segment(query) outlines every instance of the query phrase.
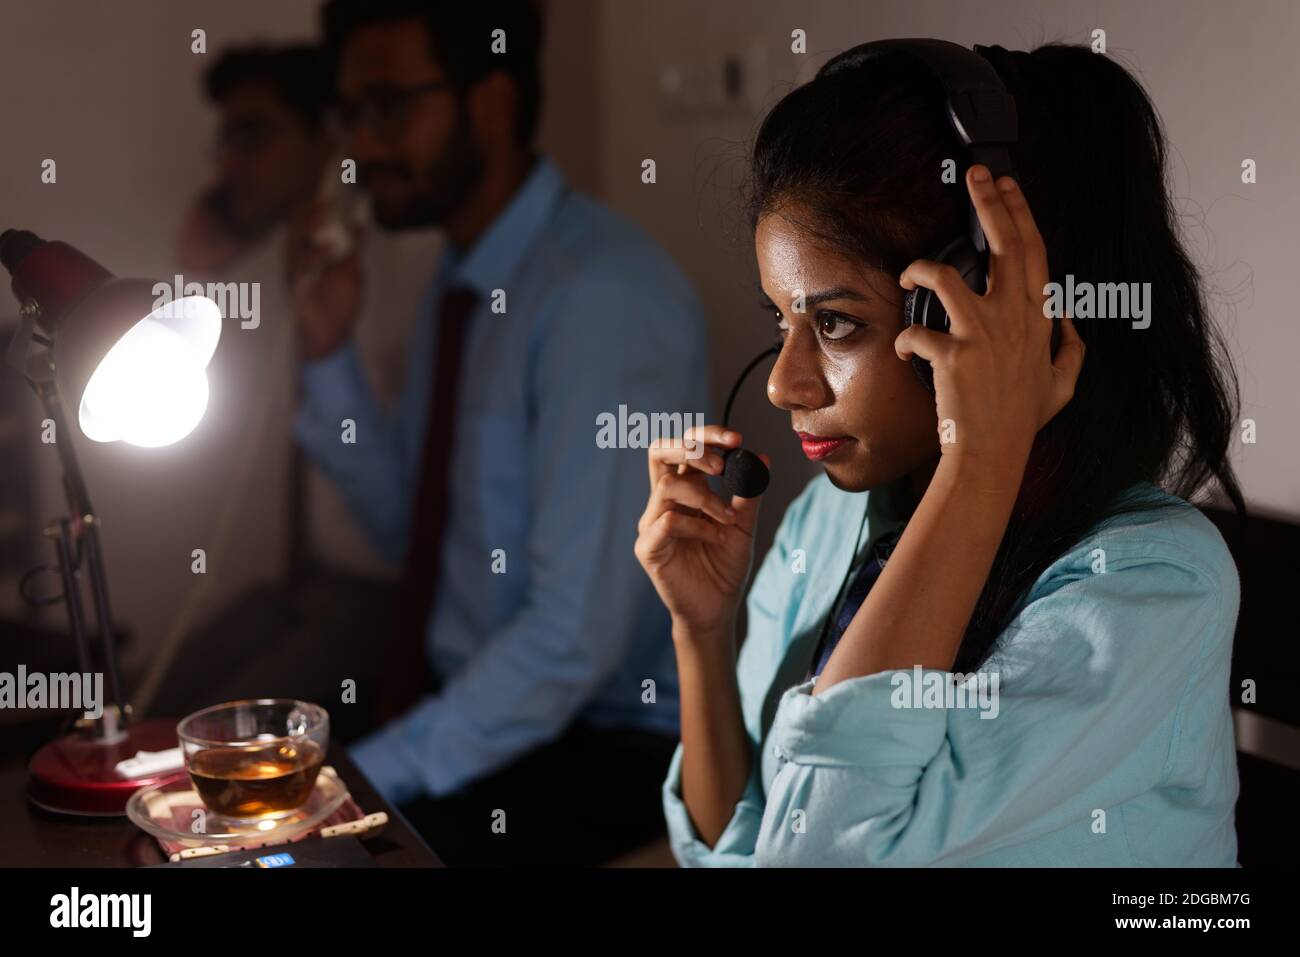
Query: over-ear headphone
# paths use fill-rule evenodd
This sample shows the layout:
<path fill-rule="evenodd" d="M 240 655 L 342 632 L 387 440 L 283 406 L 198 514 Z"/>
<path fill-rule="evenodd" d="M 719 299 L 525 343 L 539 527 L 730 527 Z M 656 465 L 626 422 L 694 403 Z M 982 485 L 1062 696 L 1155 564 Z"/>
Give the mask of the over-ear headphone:
<path fill-rule="evenodd" d="M 946 98 L 946 118 L 962 143 L 969 148 L 971 163 L 987 165 L 995 181 L 1003 175 L 1016 177 L 1009 150 L 1018 140 L 1018 122 L 1015 101 L 990 61 L 990 56 L 1006 56 L 1009 52 L 999 46 L 975 46 L 973 51 L 950 41 L 927 38 L 875 40 L 846 51 L 827 63 L 817 77 L 855 68 L 870 60 L 901 55 L 924 68 L 938 82 Z M 953 266 L 971 290 L 981 295 L 988 289 L 988 246 L 974 204 L 969 202 L 968 232 L 949 241 L 927 259 Z M 755 497 L 768 487 L 768 470 L 757 456 L 741 448 L 726 453 L 722 484 L 729 493 L 742 497 Z M 936 292 L 920 286 L 906 294 L 904 302 L 904 323 L 946 333 L 950 331 L 950 319 Z M 921 383 L 934 395 L 933 371 L 928 361 L 914 355 L 911 362 Z M 748 365 L 734 384 L 724 417 L 725 426 L 734 398 L 743 380 L 760 361 L 778 350 L 768 349 Z M 1060 318 L 1054 316 L 1050 350 L 1055 354 L 1060 338 Z"/>
<path fill-rule="evenodd" d="M 1002 176 L 1016 177 L 1009 150 L 1018 142 L 1018 119 L 1015 101 L 992 64 L 990 57 L 1010 55 L 1000 46 L 975 46 L 973 51 L 944 40 L 915 38 L 883 40 L 861 45 L 847 54 L 844 68 L 884 56 L 902 55 L 925 68 L 941 86 L 946 98 L 946 117 L 957 136 L 969 149 L 972 164 L 979 163 L 988 167 L 995 181 Z M 927 259 L 954 267 L 971 290 L 981 295 L 988 289 L 988 246 L 974 205 L 969 201 L 968 233 L 951 239 Z M 935 291 L 920 287 L 905 294 L 904 323 L 946 333 L 950 331 L 950 318 Z M 934 395 L 933 370 L 925 359 L 913 355 L 912 366 L 929 392 Z M 1060 339 L 1060 319 L 1054 316 L 1050 351 L 1054 354 Z M 823 72 L 838 72 L 833 60 Z"/>

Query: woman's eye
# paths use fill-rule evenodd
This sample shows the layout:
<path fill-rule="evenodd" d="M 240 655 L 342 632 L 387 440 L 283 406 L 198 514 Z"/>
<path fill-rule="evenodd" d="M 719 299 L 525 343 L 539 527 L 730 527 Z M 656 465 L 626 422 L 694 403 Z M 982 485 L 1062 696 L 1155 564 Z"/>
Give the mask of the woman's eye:
<path fill-rule="evenodd" d="M 788 322 L 782 314 L 778 312 L 774 314 L 776 321 L 776 328 L 778 335 L 782 337 L 788 334 L 790 328 Z"/>
<path fill-rule="evenodd" d="M 832 341 L 843 339 L 852 334 L 861 324 L 836 313 L 828 312 L 820 312 L 817 317 L 819 330 L 823 338 Z"/>

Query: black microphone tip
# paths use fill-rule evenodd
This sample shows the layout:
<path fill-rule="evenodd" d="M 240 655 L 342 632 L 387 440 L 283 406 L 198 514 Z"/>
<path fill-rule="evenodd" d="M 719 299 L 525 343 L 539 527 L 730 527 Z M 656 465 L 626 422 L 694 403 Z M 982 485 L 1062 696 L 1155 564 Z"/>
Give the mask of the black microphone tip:
<path fill-rule="evenodd" d="M 754 498 L 760 496 L 767 489 L 770 478 L 769 469 L 757 455 L 743 448 L 731 450 L 724 455 L 724 469 L 722 475 L 722 485 L 729 494 L 743 498 Z"/>

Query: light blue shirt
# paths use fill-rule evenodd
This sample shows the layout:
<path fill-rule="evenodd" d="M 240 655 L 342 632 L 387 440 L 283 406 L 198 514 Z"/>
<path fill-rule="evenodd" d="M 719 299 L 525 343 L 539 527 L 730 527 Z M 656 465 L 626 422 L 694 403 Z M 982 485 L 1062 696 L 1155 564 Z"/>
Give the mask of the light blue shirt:
<path fill-rule="evenodd" d="M 821 475 L 791 505 L 748 594 L 748 634 L 737 663 L 743 715 L 754 752 L 751 777 L 726 829 L 712 849 L 699 839 L 681 797 L 681 747 L 672 762 L 662 793 L 674 854 L 685 866 L 1237 866 L 1234 814 L 1238 783 L 1228 683 L 1240 591 L 1236 568 L 1218 531 L 1197 509 L 1147 484 L 1126 493 L 1172 500 L 1176 510 L 1150 509 L 1104 522 L 1043 572 L 981 672 L 994 697 L 966 696 L 965 707 L 916 707 L 915 671 L 888 671 L 846 680 L 816 698 L 804 678 L 822 624 L 850 562 L 851 540 L 863 514 L 864 494 L 843 493 Z M 898 522 L 897 487 L 869 493 L 868 544 Z M 921 688 L 950 674 L 925 668 Z"/>
<path fill-rule="evenodd" d="M 406 386 L 393 417 L 377 408 L 353 345 L 304 368 L 304 401 L 294 428 L 300 443 L 335 482 L 381 552 L 399 562 L 407 552 L 436 346 L 434 312 L 448 283 L 469 283 L 481 296 L 466 328 L 448 512 L 437 591 L 426 639 L 430 662 L 447 679 L 442 690 L 353 747 L 352 756 L 390 801 L 449 793 L 560 735 L 573 719 L 678 734 L 678 689 L 668 616 L 633 554 L 637 523 L 649 493 L 645 447 L 598 448 L 598 415 L 626 412 L 700 414 L 710 411 L 707 342 L 702 306 L 678 266 L 637 227 L 564 183 L 558 169 L 543 156 L 509 204 L 471 249 L 461 257 L 449 245 L 413 335 Z M 355 421 L 355 445 L 341 441 L 344 419 Z"/>

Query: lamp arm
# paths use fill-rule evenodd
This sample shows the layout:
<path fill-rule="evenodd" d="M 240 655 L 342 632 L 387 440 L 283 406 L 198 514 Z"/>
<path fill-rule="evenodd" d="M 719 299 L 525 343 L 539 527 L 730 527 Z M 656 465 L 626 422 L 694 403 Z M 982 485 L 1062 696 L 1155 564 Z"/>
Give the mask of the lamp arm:
<path fill-rule="evenodd" d="M 47 350 L 44 356 L 32 356 L 31 341 L 35 336 L 34 325 L 40 314 L 39 307 L 30 300 L 24 304 L 22 323 L 8 351 L 9 364 L 20 369 L 40 400 L 46 416 L 54 425 L 55 444 L 63 471 L 63 484 L 71 519 L 62 519 L 56 542 L 70 624 L 78 643 L 78 653 L 85 671 L 85 621 L 81 606 L 77 573 L 84 568 L 90 580 L 109 695 L 118 715 L 125 719 L 127 714 L 118 672 L 113 621 L 98 530 L 99 525 L 76 453 L 73 434 L 68 425 L 63 402 L 57 388 L 51 353 Z"/>
<path fill-rule="evenodd" d="M 54 425 L 55 443 L 63 470 L 63 483 L 70 512 L 74 518 L 79 520 L 94 514 L 85 480 L 76 455 L 71 431 L 68 427 L 62 400 L 52 378 L 45 380 L 29 380 L 40 399 L 46 415 Z"/>
<path fill-rule="evenodd" d="M 117 668 L 114 630 L 99 533 L 99 521 L 93 509 L 85 480 L 76 455 L 72 433 L 68 427 L 62 400 L 52 378 L 32 383 L 48 416 L 54 424 L 57 449 L 63 469 L 64 487 L 70 511 L 73 517 L 73 532 L 77 545 L 77 564 L 85 569 L 90 579 L 91 591 L 103 653 L 103 661 L 111 700 L 125 716 L 124 704 Z"/>
<path fill-rule="evenodd" d="M 113 624 L 103 559 L 99 536 L 99 520 L 92 514 L 88 514 L 81 534 L 85 545 L 84 563 L 91 581 L 92 595 L 104 653 L 103 658 L 110 699 L 125 722 L 130 715 L 121 690 L 117 667 L 117 655 Z"/>

